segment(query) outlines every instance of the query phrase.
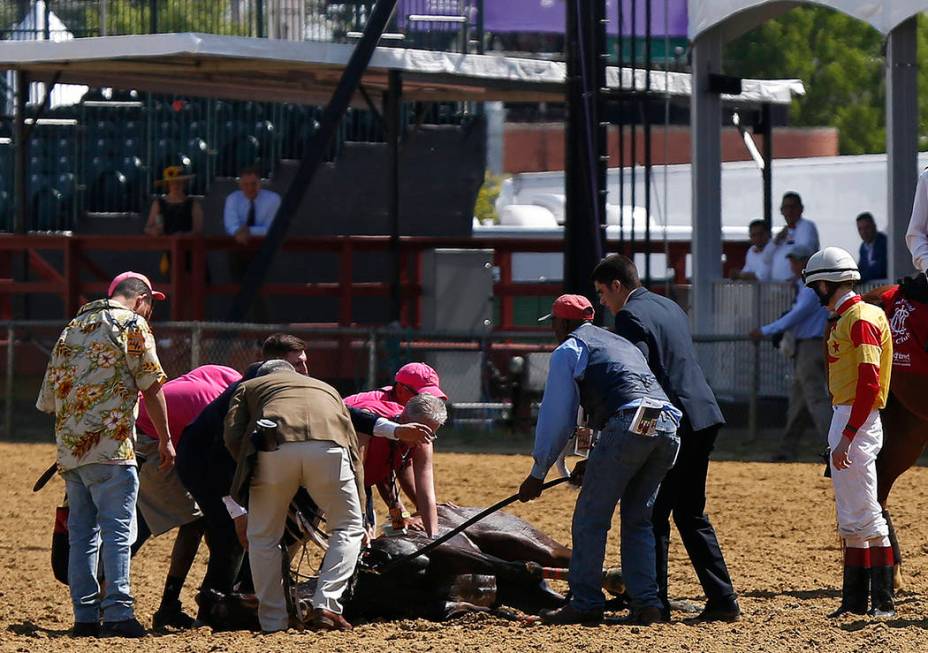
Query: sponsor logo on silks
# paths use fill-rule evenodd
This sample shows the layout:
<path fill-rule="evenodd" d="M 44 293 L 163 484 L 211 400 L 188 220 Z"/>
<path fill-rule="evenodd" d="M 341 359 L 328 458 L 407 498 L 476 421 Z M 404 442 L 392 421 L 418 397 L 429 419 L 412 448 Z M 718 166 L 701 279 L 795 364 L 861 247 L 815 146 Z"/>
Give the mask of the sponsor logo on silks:
<path fill-rule="evenodd" d="M 914 308 L 906 299 L 899 299 L 895 304 L 893 314 L 890 320 L 890 328 L 894 344 L 899 345 L 904 343 L 912 337 L 906 323 Z"/>
<path fill-rule="evenodd" d="M 911 367 L 911 358 L 910 354 L 897 351 L 893 351 L 893 365 L 900 367 Z"/>

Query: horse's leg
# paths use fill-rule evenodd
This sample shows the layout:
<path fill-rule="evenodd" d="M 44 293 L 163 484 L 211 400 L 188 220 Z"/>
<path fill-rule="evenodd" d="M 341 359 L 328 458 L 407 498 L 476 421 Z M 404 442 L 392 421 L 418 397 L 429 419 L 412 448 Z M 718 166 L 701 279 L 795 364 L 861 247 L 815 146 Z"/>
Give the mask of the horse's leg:
<path fill-rule="evenodd" d="M 877 475 L 877 498 L 883 510 L 883 516 L 889 528 L 889 537 L 896 563 L 896 587 L 901 587 L 902 583 L 899 569 L 902 559 L 897 536 L 887 507 L 888 497 L 896 479 L 903 473 L 915 464 L 925 448 L 926 440 L 926 431 L 924 421 L 918 416 L 909 411 L 897 397 L 892 396 L 881 416 L 884 429 L 884 443 L 876 461 Z"/>

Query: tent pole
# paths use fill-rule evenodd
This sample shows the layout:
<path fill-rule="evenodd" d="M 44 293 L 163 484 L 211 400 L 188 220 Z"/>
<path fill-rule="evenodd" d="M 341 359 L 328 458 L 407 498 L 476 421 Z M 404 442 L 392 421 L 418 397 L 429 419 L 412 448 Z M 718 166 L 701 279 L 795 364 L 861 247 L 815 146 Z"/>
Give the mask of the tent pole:
<path fill-rule="evenodd" d="M 315 131 L 304 151 L 304 156 L 289 187 L 283 197 L 276 216 L 263 242 L 260 250 L 249 266 L 244 281 L 229 310 L 227 320 L 232 321 L 241 321 L 257 295 L 284 240 L 291 224 L 336 132 L 339 123 L 360 83 L 376 47 L 396 6 L 397 0 L 378 0 L 370 15 L 362 36 L 355 48 L 321 117 L 319 129 Z"/>
<path fill-rule="evenodd" d="M 389 199 L 389 210 L 391 229 L 391 249 L 393 260 L 393 273 L 391 293 L 392 302 L 391 311 L 391 319 L 399 324 L 402 320 L 402 300 L 401 273 L 402 255 L 399 244 L 400 232 L 400 167 L 399 152 L 402 129 L 401 111 L 402 79 L 400 71 L 392 70 L 389 74 L 384 110 L 388 135 L 390 158 Z"/>
<path fill-rule="evenodd" d="M 14 129 L 15 146 L 14 187 L 15 211 L 12 232 L 19 234 L 25 234 L 28 218 L 27 183 L 26 175 L 27 167 L 29 143 L 25 120 L 26 116 L 26 107 L 30 84 L 27 73 L 21 70 L 16 72 L 16 83 Z"/>

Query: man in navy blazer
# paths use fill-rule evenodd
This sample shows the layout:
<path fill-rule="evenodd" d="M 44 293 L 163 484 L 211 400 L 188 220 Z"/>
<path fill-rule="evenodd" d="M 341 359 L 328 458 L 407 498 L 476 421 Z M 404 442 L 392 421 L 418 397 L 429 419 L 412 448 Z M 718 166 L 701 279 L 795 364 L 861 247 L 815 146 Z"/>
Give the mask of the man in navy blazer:
<path fill-rule="evenodd" d="M 675 466 L 668 472 L 661 486 L 652 513 L 652 522 L 655 537 L 658 584 L 666 618 L 670 611 L 667 589 L 667 580 L 671 514 L 707 598 L 701 619 L 735 621 L 740 617 L 740 610 L 727 567 L 713 527 L 705 511 L 705 492 L 709 460 L 719 429 L 726 422 L 696 357 L 686 313 L 672 300 L 650 292 L 641 286 L 635 263 L 623 255 L 609 255 L 594 268 L 593 279 L 600 302 L 615 315 L 615 332 L 635 344 L 644 354 L 652 371 L 671 401 L 684 415 L 679 431 L 681 446 Z"/>
<path fill-rule="evenodd" d="M 884 233 L 878 232 L 874 217 L 868 212 L 863 212 L 856 219 L 857 229 L 862 241 L 859 250 L 858 266 L 862 282 L 887 279 L 887 238 Z"/>

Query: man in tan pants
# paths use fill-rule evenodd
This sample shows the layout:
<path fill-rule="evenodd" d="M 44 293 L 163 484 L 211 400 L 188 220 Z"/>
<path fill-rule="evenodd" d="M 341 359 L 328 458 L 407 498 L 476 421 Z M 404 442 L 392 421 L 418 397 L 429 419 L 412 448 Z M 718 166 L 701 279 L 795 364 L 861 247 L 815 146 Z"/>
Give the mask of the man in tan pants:
<path fill-rule="evenodd" d="M 341 597 L 354 571 L 363 538 L 363 520 L 359 495 L 363 482 L 357 438 L 347 410 L 336 390 L 321 381 L 298 374 L 288 362 L 278 360 L 264 363 L 275 368 L 269 373 L 241 384 L 232 399 L 225 424 L 224 442 L 238 464 L 230 495 L 241 505 L 248 494 L 249 517 L 247 531 L 251 569 L 259 605 L 259 621 L 264 632 L 287 630 L 289 621 L 282 581 L 282 551 L 280 545 L 290 501 L 299 487 L 304 487 L 326 516 L 329 545 L 321 566 L 316 592 L 313 597 L 313 625 L 319 628 L 346 630 L 352 627 L 342 616 Z M 276 437 L 258 451 L 251 437 L 259 418 L 276 423 Z"/>

